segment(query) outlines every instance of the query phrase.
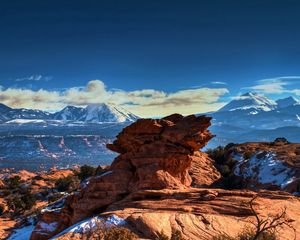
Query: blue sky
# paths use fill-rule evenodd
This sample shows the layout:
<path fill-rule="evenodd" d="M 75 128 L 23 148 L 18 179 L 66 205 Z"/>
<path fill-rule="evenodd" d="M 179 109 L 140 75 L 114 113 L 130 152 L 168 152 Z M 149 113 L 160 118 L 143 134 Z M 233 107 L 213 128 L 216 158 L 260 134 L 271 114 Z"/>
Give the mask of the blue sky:
<path fill-rule="evenodd" d="M 234 96 L 240 93 L 253 90 L 264 93 L 274 98 L 300 94 L 300 44 L 300 2 L 295 0 L 263 0 L 244 1 L 226 0 L 188 1 L 166 0 L 162 1 L 108 0 L 67 1 L 61 0 L 3 0 L 0 4 L 0 27 L 1 31 L 0 44 L 0 101 L 14 107 L 35 107 L 43 109 L 56 109 L 68 104 L 83 105 L 97 101 L 110 101 L 124 105 L 140 115 L 150 116 L 153 111 L 157 114 L 167 114 L 177 110 L 185 114 L 215 110 Z M 79 102 L 69 98 L 70 92 L 85 96 Z M 100 80 L 91 84 L 98 92 L 89 93 L 88 87 L 91 80 Z M 182 109 L 178 104 L 182 100 Z M 187 111 L 186 103 L 190 106 Z"/>

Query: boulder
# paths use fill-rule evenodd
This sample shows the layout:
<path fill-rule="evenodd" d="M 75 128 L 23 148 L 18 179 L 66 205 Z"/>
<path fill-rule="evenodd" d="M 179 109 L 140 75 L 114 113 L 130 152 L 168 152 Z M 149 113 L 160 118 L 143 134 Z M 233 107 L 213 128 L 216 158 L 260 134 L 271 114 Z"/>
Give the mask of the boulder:
<path fill-rule="evenodd" d="M 205 146 L 213 136 L 207 129 L 210 125 L 211 118 L 203 116 L 190 116 L 184 117 L 178 114 L 176 114 L 160 119 L 141 119 L 127 127 L 118 135 L 115 141 L 106 147 L 121 154 L 113 161 L 109 170 L 105 173 L 99 176 L 92 178 L 87 186 L 79 192 L 67 198 L 64 207 L 58 212 L 48 212 L 44 213 L 32 234 L 31 240 L 40 239 L 38 240 L 48 239 L 69 226 L 87 217 L 104 212 L 109 206 L 126 198 L 137 192 L 145 190 L 163 190 L 161 189 L 180 190 L 188 189 L 192 184 L 209 186 L 221 176 L 206 155 L 200 153 L 199 149 Z M 214 196 L 212 193 L 210 197 Z"/>

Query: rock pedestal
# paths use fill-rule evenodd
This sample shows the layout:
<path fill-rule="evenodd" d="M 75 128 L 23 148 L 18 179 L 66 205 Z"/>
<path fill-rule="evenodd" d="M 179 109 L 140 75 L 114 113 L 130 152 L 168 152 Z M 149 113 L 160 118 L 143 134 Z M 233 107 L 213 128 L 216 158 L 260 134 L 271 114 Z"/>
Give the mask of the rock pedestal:
<path fill-rule="evenodd" d="M 115 141 L 107 146 L 110 149 L 121 154 L 113 161 L 108 172 L 100 176 L 92 178 L 87 186 L 78 193 L 67 198 L 64 207 L 58 212 L 50 212 L 44 213 L 32 234 L 31 239 L 36 240 L 48 239 L 52 236 L 69 226 L 83 219 L 93 215 L 101 213 L 112 204 L 122 200 L 134 193 L 145 190 L 160 190 L 162 189 L 183 190 L 190 187 L 193 181 L 198 186 L 208 186 L 218 179 L 220 175 L 206 155 L 198 151 L 205 146 L 213 136 L 207 129 L 210 125 L 211 118 L 203 116 L 198 117 L 193 115 L 185 117 L 175 114 L 161 119 L 141 119 L 124 129 L 117 137 Z"/>

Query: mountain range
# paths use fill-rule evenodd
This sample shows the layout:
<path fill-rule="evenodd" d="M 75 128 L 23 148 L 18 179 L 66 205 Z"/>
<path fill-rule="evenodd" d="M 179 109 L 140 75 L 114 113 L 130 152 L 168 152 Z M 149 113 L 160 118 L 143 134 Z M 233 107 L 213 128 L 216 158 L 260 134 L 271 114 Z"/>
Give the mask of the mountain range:
<path fill-rule="evenodd" d="M 226 105 L 216 112 L 210 114 L 214 117 L 213 125 L 224 125 L 228 124 L 237 127 L 251 129 L 274 129 L 279 127 L 294 126 L 300 126 L 300 104 L 298 100 L 292 97 L 289 97 L 284 99 L 280 99 L 276 101 L 271 100 L 264 96 L 260 94 L 254 93 L 246 93 L 234 99 Z"/>
<path fill-rule="evenodd" d="M 68 106 L 63 109 L 59 111 L 54 113 L 50 113 L 45 111 L 20 108 L 22 109 L 14 109 L 7 106 L 3 104 L 0 104 L 0 123 L 6 123 L 11 121 L 21 123 L 27 123 L 31 121 L 24 121 L 27 120 L 52 120 L 73 121 L 94 123 L 101 122 L 113 122 L 117 123 L 128 122 L 132 122 L 138 119 L 138 117 L 121 107 L 113 104 L 104 103 L 100 104 L 95 104 L 89 105 L 85 108 L 72 106 Z"/>
<path fill-rule="evenodd" d="M 224 145 L 230 142 L 234 142 L 238 143 L 248 141 L 271 141 L 278 137 L 284 137 L 291 141 L 298 142 L 300 141 L 300 104 L 298 100 L 293 97 L 289 97 L 275 101 L 272 100 L 258 93 L 246 93 L 234 99 L 219 110 L 215 112 L 207 114 L 213 118 L 211 130 L 216 136 L 210 143 L 209 147 L 213 147 L 217 145 Z"/>
<path fill-rule="evenodd" d="M 120 107 L 112 104 L 96 104 L 85 107 L 68 106 L 58 112 L 54 113 L 30 109 L 14 109 L 0 103 L 0 165 L 4 167 L 25 168 L 25 169 L 48 168 L 54 165 L 65 166 L 75 164 L 109 164 L 115 155 L 104 146 L 114 140 L 116 135 L 131 122 L 136 121 L 139 117 Z M 240 143 L 250 141 L 272 141 L 278 137 L 284 137 L 293 142 L 300 142 L 300 102 L 292 96 L 274 101 L 260 94 L 254 93 L 247 93 L 235 98 L 219 110 L 215 112 L 205 114 L 213 118 L 210 131 L 217 136 L 211 140 L 206 148 L 210 148 L 231 143 Z"/>
<path fill-rule="evenodd" d="M 86 164 L 91 165 L 108 165 L 116 155 L 106 148 L 106 144 L 112 142 L 117 134 L 126 126 L 137 119 L 137 116 L 118 106 L 111 104 L 97 104 L 89 105 L 84 108 L 72 106 L 68 106 L 60 111 L 53 113 L 38 110 L 26 109 L 14 109 L 2 104 L 1 103 L 0 108 L 0 167 L 5 168 L 36 170 L 40 170 L 49 169 L 53 166 L 62 167 L 67 167 Z"/>

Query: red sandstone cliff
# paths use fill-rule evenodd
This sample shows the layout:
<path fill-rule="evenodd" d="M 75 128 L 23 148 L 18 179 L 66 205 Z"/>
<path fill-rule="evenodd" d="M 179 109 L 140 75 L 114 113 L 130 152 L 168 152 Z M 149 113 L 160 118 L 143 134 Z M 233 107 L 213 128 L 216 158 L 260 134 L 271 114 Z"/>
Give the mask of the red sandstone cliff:
<path fill-rule="evenodd" d="M 109 171 L 102 176 L 94 177 L 84 189 L 67 198 L 64 207 L 59 210 L 44 213 L 32 234 L 31 239 L 36 240 L 48 239 L 74 223 L 96 214 L 104 217 L 113 214 L 125 219 L 129 226 L 138 233 L 141 237 L 153 239 L 157 233 L 163 230 L 169 237 L 173 229 L 179 230 L 186 239 L 211 239 L 215 234 L 225 233 L 233 237 L 246 226 L 248 221 L 254 218 L 248 202 L 259 193 L 247 191 L 231 191 L 219 189 L 205 189 L 221 177 L 206 154 L 198 151 L 213 137 L 207 129 L 210 125 L 211 118 L 191 116 L 185 117 L 175 114 L 160 120 L 142 119 L 124 129 L 118 136 L 115 142 L 107 147 L 121 154 L 113 162 Z M 287 213 L 295 222 L 295 226 L 300 225 L 300 203 L 298 199 L 285 192 L 259 192 L 260 198 L 256 204 L 259 214 L 263 216 L 277 212 L 284 207 L 287 207 Z M 279 239 L 292 239 L 295 234 L 287 229 L 283 229 L 284 233 Z M 60 239 L 81 239 L 75 234 L 65 233 Z"/>

